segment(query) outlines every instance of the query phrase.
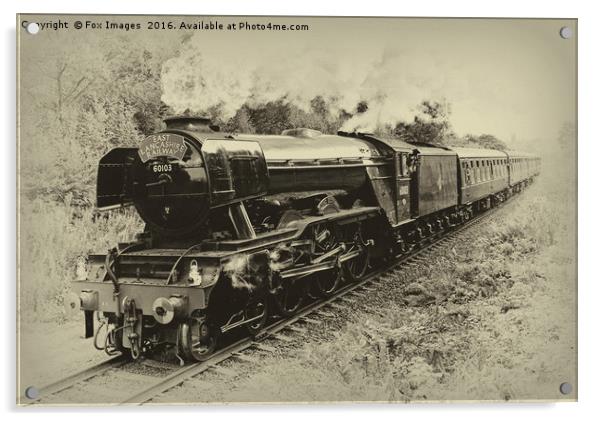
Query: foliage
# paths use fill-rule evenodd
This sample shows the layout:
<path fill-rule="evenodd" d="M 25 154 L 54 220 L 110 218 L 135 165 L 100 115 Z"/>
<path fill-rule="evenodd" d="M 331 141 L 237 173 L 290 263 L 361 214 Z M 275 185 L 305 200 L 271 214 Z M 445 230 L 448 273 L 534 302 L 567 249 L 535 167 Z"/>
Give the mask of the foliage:
<path fill-rule="evenodd" d="M 140 220 L 132 208 L 126 212 L 114 211 L 98 219 L 94 210 L 97 162 L 102 155 L 115 146 L 135 145 L 144 135 L 159 129 L 166 109 L 161 102 L 160 73 L 162 63 L 169 53 L 159 42 L 150 49 L 123 38 L 89 37 L 83 34 L 58 52 L 52 49 L 53 38 L 43 38 L 33 47 L 54 52 L 39 51 L 24 54 L 21 100 L 20 131 L 20 253 L 21 317 L 25 319 L 47 320 L 63 318 L 62 301 L 74 276 L 73 270 L 76 258 L 93 251 L 105 251 L 119 241 L 131 240 L 142 228 Z"/>
<path fill-rule="evenodd" d="M 451 146 L 456 146 L 477 148 L 492 149 L 503 151 L 508 149 L 507 145 L 501 140 L 493 135 L 489 134 L 476 135 L 468 134 L 460 138 L 453 136 L 448 137 L 445 143 Z"/>
<path fill-rule="evenodd" d="M 20 251 L 22 264 L 20 270 L 20 308 L 28 310 L 19 312 L 23 321 L 46 321 L 50 320 L 61 321 L 66 317 L 63 307 L 63 299 L 70 290 L 70 283 L 75 277 L 76 260 L 92 252 L 104 252 L 113 247 L 118 242 L 130 241 L 142 228 L 141 220 L 133 209 L 112 212 L 108 218 L 101 217 L 90 208 L 74 208 L 68 204 L 73 202 L 70 197 L 66 197 L 63 203 L 50 203 L 40 198 L 21 204 L 29 211 L 22 213 L 20 223 L 23 228 L 20 239 Z"/>
<path fill-rule="evenodd" d="M 248 105 L 243 105 L 232 118 L 222 125 L 226 131 L 242 133 L 280 134 L 284 130 L 299 127 L 311 128 L 326 133 L 335 133 L 345 120 L 350 118 L 351 114 L 332 116 L 323 97 L 319 96 L 312 99 L 310 108 L 305 110 L 296 105 L 286 101 L 282 98 L 278 100 L 252 106 Z M 221 118 L 218 114 L 214 119 L 219 123 Z"/>
<path fill-rule="evenodd" d="M 419 111 L 412 122 L 398 122 L 393 129 L 393 134 L 397 137 L 409 142 L 436 143 L 442 143 L 451 130 L 449 119 L 450 109 L 449 104 L 444 102 L 430 101 L 424 101 L 420 106 Z"/>
<path fill-rule="evenodd" d="M 29 198 L 44 197 L 48 200 L 62 202 L 67 197 L 71 198 L 74 206 L 90 206 L 93 202 L 97 159 L 112 147 L 136 144 L 143 136 L 160 128 L 161 118 L 166 110 L 161 102 L 160 77 L 161 64 L 166 54 L 159 50 L 151 51 L 142 47 L 136 48 L 119 39 L 111 39 L 101 45 L 86 42 L 87 38 L 75 42 L 60 55 L 53 56 L 43 55 L 35 56 L 36 63 L 30 63 L 26 80 L 43 80 L 43 90 L 37 85 L 23 86 L 22 135 L 22 191 Z"/>

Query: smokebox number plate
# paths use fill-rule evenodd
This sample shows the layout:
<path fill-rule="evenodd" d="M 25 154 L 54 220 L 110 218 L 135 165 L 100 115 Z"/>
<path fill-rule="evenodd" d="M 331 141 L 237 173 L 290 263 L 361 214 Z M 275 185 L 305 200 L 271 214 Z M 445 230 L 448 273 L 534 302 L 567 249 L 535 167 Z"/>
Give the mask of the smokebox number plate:
<path fill-rule="evenodd" d="M 143 163 L 151 159 L 161 156 L 167 156 L 176 158 L 182 160 L 186 151 L 186 146 L 183 136 L 172 134 L 155 134 L 145 138 L 139 148 L 139 155 Z"/>

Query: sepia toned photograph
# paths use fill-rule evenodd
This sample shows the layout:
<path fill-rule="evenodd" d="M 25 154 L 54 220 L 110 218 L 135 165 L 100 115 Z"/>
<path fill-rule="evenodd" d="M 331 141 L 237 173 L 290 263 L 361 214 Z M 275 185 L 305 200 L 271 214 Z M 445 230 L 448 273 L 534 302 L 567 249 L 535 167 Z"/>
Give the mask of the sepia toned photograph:
<path fill-rule="evenodd" d="M 269 404 L 576 402 L 577 396 L 577 19 L 119 15 L 18 15 L 17 20 L 17 406 Z"/>

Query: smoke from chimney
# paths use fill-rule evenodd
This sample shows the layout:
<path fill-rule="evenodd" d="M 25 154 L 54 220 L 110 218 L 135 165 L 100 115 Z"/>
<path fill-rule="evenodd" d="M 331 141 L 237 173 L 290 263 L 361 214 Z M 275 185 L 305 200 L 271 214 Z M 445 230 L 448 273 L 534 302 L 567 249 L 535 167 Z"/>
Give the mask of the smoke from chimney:
<path fill-rule="evenodd" d="M 228 120 L 243 105 L 255 106 L 280 99 L 306 110 L 310 110 L 310 100 L 319 95 L 325 99 L 331 113 L 336 116 L 343 110 L 354 115 L 341 129 L 348 131 L 358 130 L 371 131 L 382 124 L 393 124 L 400 121 L 410 122 L 420 112 L 419 105 L 424 101 L 449 99 L 460 90 L 449 83 L 452 79 L 444 74 L 433 56 L 425 52 L 410 52 L 376 46 L 370 53 L 359 55 L 351 48 L 342 51 L 329 47 L 307 47 L 287 52 L 264 44 L 261 49 L 245 41 L 228 43 L 215 50 L 203 45 L 201 35 L 195 35 L 184 44 L 179 55 L 165 63 L 162 70 L 162 100 L 178 113 L 188 109 L 202 114 L 211 109 L 219 109 L 223 118 Z M 369 105 L 364 113 L 356 113 L 357 105 L 363 101 Z"/>

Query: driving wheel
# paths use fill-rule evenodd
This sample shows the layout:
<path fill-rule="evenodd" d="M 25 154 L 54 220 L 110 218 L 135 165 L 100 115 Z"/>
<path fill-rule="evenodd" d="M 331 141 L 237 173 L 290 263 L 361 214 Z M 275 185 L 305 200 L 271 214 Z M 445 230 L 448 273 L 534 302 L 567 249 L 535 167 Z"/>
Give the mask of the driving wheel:
<path fill-rule="evenodd" d="M 364 276 L 368 269 L 370 257 L 368 248 L 363 238 L 361 226 L 359 226 L 352 236 L 352 242 L 348 251 L 348 253 L 355 253 L 356 255 L 350 259 L 343 262 L 343 267 L 345 279 L 350 282 L 357 282 Z"/>
<path fill-rule="evenodd" d="M 282 280 L 277 292 L 274 295 L 274 302 L 277 312 L 281 315 L 285 317 L 291 316 L 298 311 L 302 304 L 304 299 L 307 294 L 307 287 L 308 281 L 307 277 L 302 277 L 302 278 Z"/>

